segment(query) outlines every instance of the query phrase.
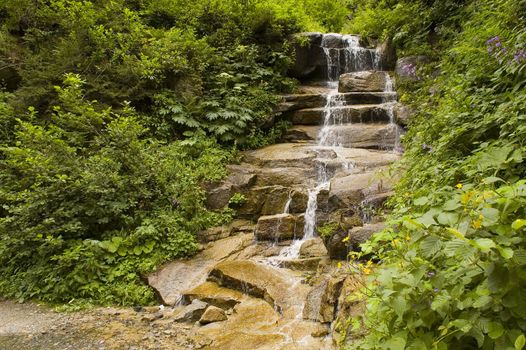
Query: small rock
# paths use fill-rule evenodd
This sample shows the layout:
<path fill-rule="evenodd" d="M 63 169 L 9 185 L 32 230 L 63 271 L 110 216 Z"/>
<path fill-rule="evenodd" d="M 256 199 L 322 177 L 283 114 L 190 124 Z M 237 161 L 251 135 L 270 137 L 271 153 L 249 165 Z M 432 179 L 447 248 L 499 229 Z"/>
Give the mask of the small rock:
<path fill-rule="evenodd" d="M 192 301 L 192 303 L 187 306 L 177 314 L 174 318 L 176 322 L 194 322 L 199 320 L 205 311 L 208 306 L 208 304 L 196 299 Z"/>
<path fill-rule="evenodd" d="M 327 327 L 322 325 L 319 325 L 315 330 L 311 332 L 311 336 L 315 338 L 317 338 L 324 337 L 328 335 L 329 331 Z"/>
<path fill-rule="evenodd" d="M 159 312 L 158 312 L 154 314 L 150 314 L 144 315 L 141 319 L 142 321 L 151 322 L 155 321 L 156 320 L 161 319 L 163 316 L 163 314 Z"/>
<path fill-rule="evenodd" d="M 202 325 L 211 323 L 223 321 L 227 319 L 227 317 L 224 310 L 220 308 L 212 306 L 211 306 L 206 309 L 206 310 L 199 321 Z"/>

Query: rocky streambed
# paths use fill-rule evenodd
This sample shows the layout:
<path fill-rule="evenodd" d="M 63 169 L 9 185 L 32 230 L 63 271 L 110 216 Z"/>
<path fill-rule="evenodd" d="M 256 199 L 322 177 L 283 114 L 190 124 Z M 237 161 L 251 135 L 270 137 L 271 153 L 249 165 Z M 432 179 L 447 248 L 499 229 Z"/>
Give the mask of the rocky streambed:
<path fill-rule="evenodd" d="M 285 96 L 277 109 L 277 118 L 287 118 L 293 125 L 281 143 L 243 154 L 242 163 L 229 166 L 231 176 L 221 183 L 209 184 L 207 206 L 211 209 L 220 209 L 228 205 L 232 195 L 241 194 L 246 200 L 237 207 L 237 219 L 229 225 L 210 229 L 198 235 L 204 249 L 191 260 L 170 262 L 148 277 L 148 282 L 157 292 L 164 305 L 172 306 L 175 320 L 194 325 L 195 336 L 212 341 L 205 349 L 336 349 L 338 343 L 345 340 L 348 317 L 361 312 L 362 305 L 347 298 L 361 285 L 362 276 L 352 274 L 341 268 L 349 253 L 384 227 L 384 202 L 390 195 L 397 177 L 386 170 L 400 157 L 399 140 L 401 132 L 391 73 L 379 70 L 382 65 L 382 56 L 379 50 L 361 47 L 357 37 L 331 34 L 308 33 L 312 54 L 304 56 L 317 59 L 311 71 L 324 77 L 304 85 L 298 94 Z"/>

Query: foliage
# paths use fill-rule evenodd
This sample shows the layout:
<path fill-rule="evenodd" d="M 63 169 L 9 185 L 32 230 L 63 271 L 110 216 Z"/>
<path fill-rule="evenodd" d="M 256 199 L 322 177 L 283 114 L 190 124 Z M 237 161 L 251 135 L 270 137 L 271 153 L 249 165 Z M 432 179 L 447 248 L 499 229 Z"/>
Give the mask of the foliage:
<path fill-rule="evenodd" d="M 523 224 L 526 212 L 525 191 L 525 144 L 526 60 L 523 55 L 526 32 L 524 28 L 526 1 L 499 0 L 490 2 L 469 1 L 459 10 L 463 15 L 461 22 L 445 19 L 446 8 L 434 26 L 445 28 L 437 47 L 442 47 L 436 62 L 418 70 L 420 81 L 401 84 L 404 101 L 412 105 L 415 113 L 404 141 L 406 152 L 399 166 L 405 173 L 391 202 L 394 208 L 389 229 L 375 237 L 374 241 L 363 246 L 364 254 L 375 254 L 382 264 L 369 278 L 369 287 L 362 292 L 368 297 L 367 312 L 362 319 L 368 335 L 351 345 L 353 349 L 522 349 L 526 328 L 524 308 L 519 306 L 526 296 L 526 235 Z M 400 11 L 399 7 L 412 6 L 402 0 L 393 5 L 393 11 Z M 425 26 L 426 16 L 412 20 Z M 421 49 L 430 51 L 428 41 Z"/>
<path fill-rule="evenodd" d="M 5 214 L 0 220 L 0 293 L 20 299 L 35 297 L 51 301 L 67 301 L 76 298 L 123 304 L 152 301 L 153 293 L 140 283 L 139 276 L 163 261 L 192 254 L 196 249 L 194 235 L 197 231 L 228 220 L 228 216 L 210 212 L 203 207 L 204 193 L 200 186 L 201 182 L 221 179 L 225 174 L 224 165 L 231 157 L 228 151 L 220 149 L 213 141 L 198 137 L 165 145 L 154 140 L 141 138 L 146 131 L 128 106 L 119 115 L 108 109 L 98 110 L 94 102 L 84 100 L 80 77 L 67 74 L 64 88 L 57 87 L 60 105 L 54 106 L 52 119 L 45 127 L 30 121 L 37 119 L 36 111 L 32 110 L 26 121 L 18 120 L 15 145 L 2 148 L 0 198 Z"/>
<path fill-rule="evenodd" d="M 0 66 L 14 66 L 21 79 L 13 104 L 19 114 L 31 106 L 40 111 L 43 117 L 49 115 L 57 97 L 53 86 L 59 84 L 61 75 L 70 72 L 80 74 L 86 80 L 86 96 L 119 111 L 124 100 L 138 111 L 138 117 L 155 137 L 171 141 L 187 132 L 202 130 L 224 142 L 242 144 L 246 141 L 244 136 L 258 129 L 276 101 L 275 93 L 292 89 L 294 84 L 286 75 L 291 58 L 289 38 L 292 33 L 305 30 L 339 30 L 345 20 L 346 8 L 344 0 L 333 1 L 293 0 L 280 1 L 256 0 L 215 1 L 205 0 L 150 1 L 132 2 L 121 0 L 87 2 L 74 0 L 32 1 L 7 0 L 0 4 L 0 14 L 6 24 L 0 28 L 0 38 L 8 44 L 0 52 Z"/>
<path fill-rule="evenodd" d="M 203 184 L 220 180 L 225 174 L 225 165 L 234 160 L 235 150 L 260 147 L 276 141 L 288 126 L 285 122 L 273 125 L 272 112 L 279 93 L 293 90 L 296 82 L 285 75 L 293 57 L 289 40 L 292 33 L 311 30 L 338 31 L 346 19 L 346 0 L 143 0 L 139 1 L 115 0 L 5 0 L 0 2 L 0 221 L 0 295 L 22 299 L 33 298 L 56 302 L 135 304 L 152 301 L 154 293 L 141 282 L 141 276 L 167 260 L 190 255 L 196 251 L 195 232 L 230 220 L 235 209 L 228 207 L 214 212 L 205 209 Z M 236 194 L 229 203 L 232 208 L 241 204 L 244 198 Z"/>

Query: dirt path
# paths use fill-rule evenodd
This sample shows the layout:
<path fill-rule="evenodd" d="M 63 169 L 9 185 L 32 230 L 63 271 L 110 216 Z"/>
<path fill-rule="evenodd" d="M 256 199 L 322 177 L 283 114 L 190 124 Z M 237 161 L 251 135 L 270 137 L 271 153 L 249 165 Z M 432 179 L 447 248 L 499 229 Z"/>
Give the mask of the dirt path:
<path fill-rule="evenodd" d="M 192 340 L 192 325 L 178 324 L 163 318 L 163 313 L 156 308 L 148 308 L 137 312 L 132 309 L 98 308 L 93 310 L 73 313 L 59 313 L 48 308 L 31 303 L 20 304 L 9 301 L 0 301 L 0 350 L 115 350 L 119 349 L 134 350 L 167 349 L 173 350 L 186 349 L 200 349 L 208 343 Z"/>

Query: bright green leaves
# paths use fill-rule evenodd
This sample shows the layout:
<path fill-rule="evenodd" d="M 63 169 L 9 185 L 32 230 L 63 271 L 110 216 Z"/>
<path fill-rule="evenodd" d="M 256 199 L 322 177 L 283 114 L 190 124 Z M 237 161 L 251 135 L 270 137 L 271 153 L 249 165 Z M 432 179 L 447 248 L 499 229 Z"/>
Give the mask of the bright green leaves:
<path fill-rule="evenodd" d="M 526 344 L 526 338 L 523 333 L 522 335 L 518 336 L 514 343 L 515 350 L 522 350 Z"/>
<path fill-rule="evenodd" d="M 511 227 L 512 227 L 513 230 L 517 231 L 521 229 L 525 226 L 526 226 L 526 220 L 524 219 L 518 219 L 513 222 Z"/>

